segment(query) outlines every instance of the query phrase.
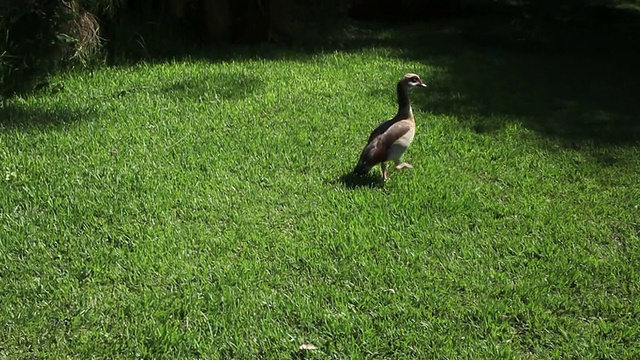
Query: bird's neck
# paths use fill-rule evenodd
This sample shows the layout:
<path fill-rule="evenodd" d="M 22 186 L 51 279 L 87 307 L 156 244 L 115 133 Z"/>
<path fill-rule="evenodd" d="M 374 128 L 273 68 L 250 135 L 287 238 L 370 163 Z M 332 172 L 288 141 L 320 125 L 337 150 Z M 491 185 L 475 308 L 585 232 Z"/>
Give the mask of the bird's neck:
<path fill-rule="evenodd" d="M 408 88 L 399 82 L 397 86 L 398 110 L 397 117 L 401 119 L 412 117 L 412 111 L 409 98 L 408 92 Z"/>

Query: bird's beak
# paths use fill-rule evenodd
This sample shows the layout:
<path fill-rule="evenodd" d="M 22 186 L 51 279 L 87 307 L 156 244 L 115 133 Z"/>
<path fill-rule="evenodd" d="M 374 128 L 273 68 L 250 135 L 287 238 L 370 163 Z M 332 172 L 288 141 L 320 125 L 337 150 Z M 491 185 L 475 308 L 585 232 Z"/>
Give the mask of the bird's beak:
<path fill-rule="evenodd" d="M 427 85 L 425 83 L 421 83 L 420 86 L 424 88 L 427 88 Z"/>

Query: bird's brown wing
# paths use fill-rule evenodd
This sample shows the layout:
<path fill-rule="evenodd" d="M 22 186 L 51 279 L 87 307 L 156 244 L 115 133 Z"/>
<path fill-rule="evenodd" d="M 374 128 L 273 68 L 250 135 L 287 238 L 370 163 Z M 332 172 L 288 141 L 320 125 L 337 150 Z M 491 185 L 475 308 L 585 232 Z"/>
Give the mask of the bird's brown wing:
<path fill-rule="evenodd" d="M 361 155 L 361 159 L 365 159 L 367 163 L 376 164 L 387 160 L 388 151 L 392 144 L 403 136 L 412 129 L 413 123 L 408 120 L 404 120 L 389 125 L 385 131 L 375 136 L 366 146 Z"/>
<path fill-rule="evenodd" d="M 385 132 L 395 123 L 395 119 L 391 119 L 386 121 L 382 123 L 376 128 L 372 131 L 368 139 L 367 144 L 369 144 L 377 137 Z"/>

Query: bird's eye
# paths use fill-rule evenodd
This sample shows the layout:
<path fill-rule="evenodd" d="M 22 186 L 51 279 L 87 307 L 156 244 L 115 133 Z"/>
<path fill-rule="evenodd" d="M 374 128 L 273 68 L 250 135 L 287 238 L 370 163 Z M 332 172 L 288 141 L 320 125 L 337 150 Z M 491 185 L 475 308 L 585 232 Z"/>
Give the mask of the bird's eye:
<path fill-rule="evenodd" d="M 416 77 L 414 77 L 410 79 L 412 80 L 410 81 L 415 82 L 420 82 L 420 80 Z"/>

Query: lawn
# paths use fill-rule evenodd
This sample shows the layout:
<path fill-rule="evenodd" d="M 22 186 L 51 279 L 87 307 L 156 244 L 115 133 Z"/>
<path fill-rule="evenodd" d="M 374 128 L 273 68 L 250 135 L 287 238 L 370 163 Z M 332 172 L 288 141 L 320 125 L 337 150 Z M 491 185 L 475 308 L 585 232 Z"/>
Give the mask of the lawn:
<path fill-rule="evenodd" d="M 484 32 L 464 20 L 400 26 L 352 28 L 346 41 L 333 41 L 323 48 L 297 50 L 280 46 L 204 49 L 190 56 L 66 73 L 53 79 L 47 91 L 10 101 L 0 112 L 0 349 L 1 359 L 165 358 L 250 359 L 403 358 L 640 358 L 640 115 L 639 52 L 631 40 L 613 46 L 604 34 L 567 48 L 562 39 L 551 41 L 544 32 Z M 379 182 L 379 167 L 362 180 L 349 175 L 372 128 L 395 113 L 395 82 L 406 72 L 419 73 L 430 88 L 411 92 L 418 131 L 405 157 L 415 168 L 393 173 L 386 185 Z M 313 344 L 317 350 L 298 350 L 302 344 Z"/>

